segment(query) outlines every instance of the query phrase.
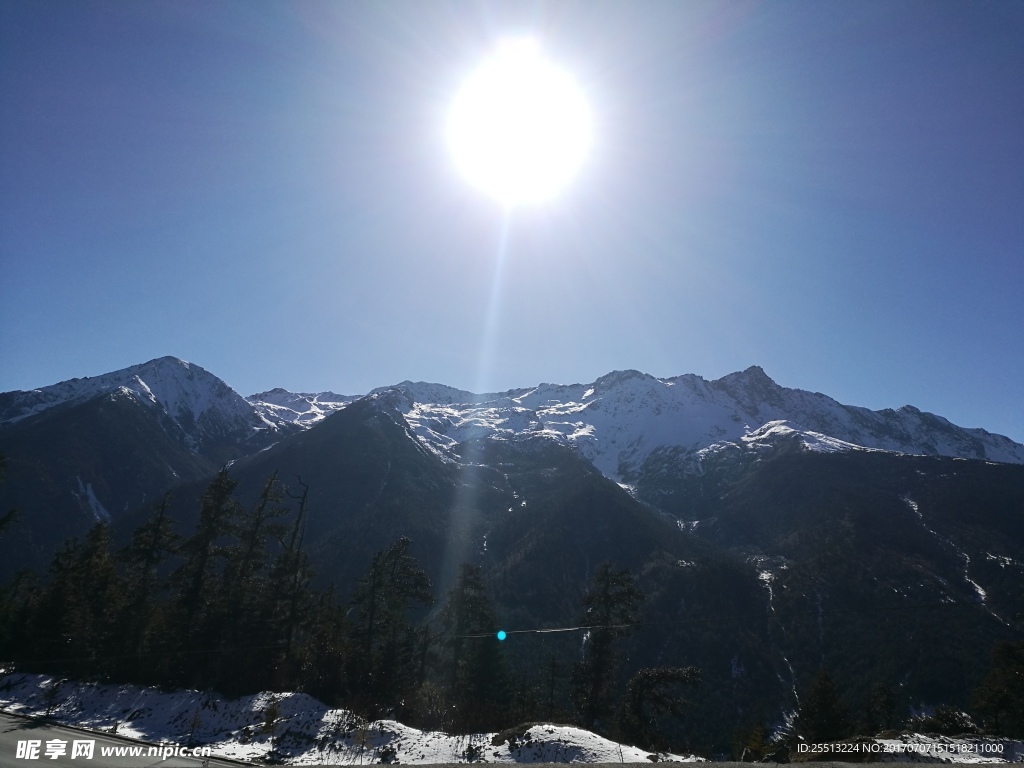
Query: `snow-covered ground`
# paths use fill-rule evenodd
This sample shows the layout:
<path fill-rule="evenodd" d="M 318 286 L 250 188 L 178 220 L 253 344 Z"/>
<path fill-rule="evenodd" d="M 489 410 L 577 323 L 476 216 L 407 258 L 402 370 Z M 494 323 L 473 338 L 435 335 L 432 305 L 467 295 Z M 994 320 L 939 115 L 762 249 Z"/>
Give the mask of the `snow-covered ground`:
<path fill-rule="evenodd" d="M 60 681 L 45 675 L 10 674 L 0 679 L 0 708 L 19 715 L 47 716 L 63 724 L 109 732 L 154 743 L 210 745 L 215 757 L 248 761 L 276 758 L 293 765 L 382 763 L 425 764 L 468 762 L 523 763 L 573 762 L 578 763 L 649 762 L 647 751 L 615 743 L 583 729 L 557 725 L 537 725 L 496 745 L 493 733 L 454 736 L 438 732 L 424 732 L 391 720 L 366 721 L 345 710 L 331 708 L 303 693 L 264 693 L 229 700 L 213 694 L 194 691 L 165 692 L 155 688 Z M 659 760 L 692 762 L 699 758 L 660 753 Z M 277 717 L 268 725 L 267 710 L 276 703 Z"/>
<path fill-rule="evenodd" d="M 439 732 L 423 732 L 392 720 L 367 721 L 344 709 L 332 709 L 304 693 L 262 693 L 230 700 L 211 693 L 188 690 L 168 692 L 156 688 L 61 681 L 47 675 L 9 674 L 0 678 L 0 709 L 15 714 L 48 717 L 60 723 L 160 744 L 211 746 L 214 757 L 246 761 L 279 761 L 291 765 L 340 765 L 394 763 L 422 765 L 467 762 L 508 763 L 648 763 L 653 757 L 650 752 L 614 742 L 577 727 L 548 724 L 533 725 L 496 744 L 494 733 L 455 736 Z M 801 759 L 870 762 L 987 763 L 1024 762 L 1024 742 L 998 738 L 942 736 L 908 733 L 888 738 L 862 739 L 834 745 L 835 753 L 800 754 Z M 699 762 L 702 758 L 659 753 L 658 761 Z M 269 724 L 267 712 L 276 703 L 277 715 Z"/>
<path fill-rule="evenodd" d="M 893 738 L 870 740 L 872 761 L 881 762 L 902 761 L 940 763 L 989 763 L 1024 762 L 1024 742 L 996 738 L 974 737 L 953 737 L 912 733 Z M 835 755 L 837 759 L 843 760 L 842 755 Z"/>

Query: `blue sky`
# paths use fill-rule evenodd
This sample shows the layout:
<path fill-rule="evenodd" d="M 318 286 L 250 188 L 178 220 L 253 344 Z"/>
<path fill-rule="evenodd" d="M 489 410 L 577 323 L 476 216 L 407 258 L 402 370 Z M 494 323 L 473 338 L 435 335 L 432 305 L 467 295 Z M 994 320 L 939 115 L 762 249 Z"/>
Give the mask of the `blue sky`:
<path fill-rule="evenodd" d="M 0 390 L 31 388 L 172 355 L 200 364 L 244 394 L 275 387 L 357 393 L 408 378 L 472 389 L 589 381 L 614 369 L 635 368 L 661 377 L 692 372 L 712 378 L 759 363 L 779 384 L 828 393 L 842 402 L 879 408 L 908 404 L 1024 440 L 1024 2 L 804 1 L 564 2 L 193 3 L 8 0 L 0 12 Z M 582 83 L 595 114 L 595 149 L 570 189 L 543 206 L 506 213 L 459 178 L 444 142 L 444 114 L 460 83 L 501 38 L 534 34 L 548 54 Z"/>

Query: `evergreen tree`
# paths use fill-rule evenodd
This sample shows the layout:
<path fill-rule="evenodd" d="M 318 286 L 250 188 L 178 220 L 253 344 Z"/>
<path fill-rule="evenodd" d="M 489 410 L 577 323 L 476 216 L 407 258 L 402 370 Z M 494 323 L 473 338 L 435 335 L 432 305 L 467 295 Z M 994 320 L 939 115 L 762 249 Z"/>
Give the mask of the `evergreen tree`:
<path fill-rule="evenodd" d="M 871 688 L 864 714 L 863 730 L 866 735 L 874 735 L 884 730 L 888 730 L 897 727 L 896 708 L 893 690 L 889 686 L 877 683 Z"/>
<path fill-rule="evenodd" d="M 220 686 L 222 682 L 233 683 L 231 676 L 225 676 L 219 662 L 225 651 L 224 640 L 227 629 L 224 583 L 225 562 L 231 550 L 228 544 L 229 538 L 237 529 L 237 522 L 243 511 L 233 495 L 237 484 L 224 468 L 215 476 L 202 497 L 199 518 L 194 533 L 182 543 L 179 551 L 185 562 L 172 574 L 172 582 L 177 588 L 177 595 L 169 615 L 169 647 L 177 651 L 177 671 L 171 674 L 174 683 L 189 685 Z"/>
<path fill-rule="evenodd" d="M 225 554 L 224 550 L 216 544 L 232 532 L 237 523 L 241 508 L 233 495 L 238 482 L 230 478 L 226 469 L 222 469 L 208 487 L 202 498 L 199 518 L 195 532 L 183 544 L 180 550 L 185 559 L 175 576 L 181 587 L 179 604 L 186 624 L 194 624 L 199 613 L 212 601 L 205 589 L 215 583 L 214 559 Z"/>
<path fill-rule="evenodd" d="M 14 638 L 18 633 L 15 617 L 17 603 L 15 598 L 16 586 L 0 585 L 0 652 L 6 653 L 11 646 Z M 13 509 L 0 515 L 0 536 L 1 538 L 17 517 L 17 511 Z M 5 482 L 7 458 L 5 454 L 0 454 L 0 483 Z"/>
<path fill-rule="evenodd" d="M 144 658 L 148 652 L 162 649 L 164 633 L 154 626 L 158 618 L 158 607 L 165 594 L 159 571 L 169 556 L 175 554 L 180 546 L 181 538 L 174 529 L 174 520 L 167 515 L 171 497 L 169 491 L 155 507 L 149 519 L 133 531 L 131 543 L 117 554 L 125 577 L 131 588 L 126 615 L 124 647 L 126 657 L 121 668 L 128 679 L 159 682 L 161 671 L 151 658 Z"/>
<path fill-rule="evenodd" d="M 89 531 L 83 543 L 73 539 L 58 551 L 51 565 L 50 580 L 35 606 L 30 633 L 29 659 L 49 670 L 59 670 L 71 676 L 102 677 L 111 671 L 114 661 L 121 651 L 120 639 L 124 636 L 124 619 L 126 615 L 127 591 L 117 572 L 110 550 L 110 532 L 106 523 L 98 523 Z"/>
<path fill-rule="evenodd" d="M 218 641 L 222 650 L 218 673 L 230 682 L 226 690 L 244 691 L 264 689 L 272 685 L 276 666 L 280 658 L 278 626 L 275 621 L 279 596 L 273 593 L 267 571 L 268 550 L 271 540 L 280 540 L 286 529 L 278 520 L 288 512 L 282 504 L 284 497 L 275 472 L 265 482 L 259 498 L 251 507 L 239 508 L 230 521 L 230 533 L 233 543 L 223 548 L 224 557 L 223 596 L 214 619 L 219 626 Z"/>
<path fill-rule="evenodd" d="M 628 683 L 620 714 L 620 729 L 623 736 L 628 742 L 647 749 L 657 749 L 664 748 L 658 726 L 659 716 L 670 715 L 677 718 L 682 717 L 689 704 L 680 694 L 681 686 L 693 686 L 700 681 L 699 671 L 694 667 L 683 668 L 659 667 L 639 670 Z"/>
<path fill-rule="evenodd" d="M 298 479 L 304 491 L 298 496 L 288 495 L 299 501 L 297 514 L 283 548 L 274 561 L 269 571 L 267 592 L 271 602 L 270 624 L 279 650 L 278 659 L 275 666 L 274 684 L 279 687 L 294 686 L 299 678 L 302 664 L 299 651 L 301 643 L 308 637 L 321 612 L 314 611 L 315 598 L 309 587 L 313 575 L 307 556 L 302 550 L 307 511 L 308 486 Z M 331 613 L 337 613 L 337 606 L 332 594 Z M 334 619 L 326 617 L 329 625 Z"/>
<path fill-rule="evenodd" d="M 11 509 L 4 513 L 0 514 L 0 536 L 2 536 L 5 532 L 17 518 L 18 514 L 16 509 Z M 7 459 L 6 455 L 0 453 L 0 482 L 5 481 L 6 477 Z"/>
<path fill-rule="evenodd" d="M 370 711 L 375 714 L 393 710 L 405 694 L 413 688 L 416 679 L 417 637 L 405 615 L 410 603 L 433 604 L 428 577 L 408 551 L 412 540 L 403 536 L 385 550 L 375 554 L 367 572 L 358 584 L 352 603 L 354 617 L 351 626 L 353 636 L 352 651 L 349 661 L 349 678 L 352 689 Z"/>
<path fill-rule="evenodd" d="M 230 531 L 237 543 L 228 550 L 225 576 L 226 590 L 232 603 L 237 605 L 235 612 L 236 617 L 245 612 L 245 606 L 240 604 L 242 597 L 252 594 L 266 562 L 268 543 L 271 538 L 280 539 L 286 530 L 277 520 L 288 512 L 282 505 L 284 497 L 275 472 L 265 482 L 259 498 L 255 505 L 249 509 L 239 508 L 236 516 L 230 520 Z"/>
<path fill-rule="evenodd" d="M 480 567 L 463 563 L 460 568 L 458 581 L 449 594 L 447 603 L 442 613 L 442 622 L 448 637 L 446 642 L 450 655 L 447 661 L 447 685 L 456 710 L 456 727 L 464 731 L 475 731 L 497 728 L 502 719 L 501 713 L 508 697 L 508 672 L 500 641 L 496 638 L 497 620 L 486 593 Z"/>
<path fill-rule="evenodd" d="M 738 752 L 740 762 L 760 762 L 768 752 L 770 746 L 768 729 L 760 719 L 746 736 L 742 737 L 738 746 L 733 748 Z"/>
<path fill-rule="evenodd" d="M 974 694 L 975 707 L 984 724 L 985 732 L 1012 738 L 1024 738 L 1024 641 L 998 643 L 993 651 L 991 669 Z"/>
<path fill-rule="evenodd" d="M 796 719 L 796 732 L 809 743 L 820 743 L 836 741 L 849 735 L 849 722 L 848 711 L 841 699 L 833 679 L 823 668 L 818 674 L 810 689 L 801 700 Z"/>
<path fill-rule="evenodd" d="M 18 513 L 16 509 L 12 509 L 0 516 L 0 536 L 4 535 L 7 529 L 14 523 L 18 516 Z"/>
<path fill-rule="evenodd" d="M 303 643 L 297 643 L 293 651 L 298 670 L 297 674 L 298 688 L 323 701 L 332 702 L 347 689 L 344 672 L 349 654 L 349 640 L 351 630 L 344 611 L 340 608 L 333 587 L 323 593 L 308 596 L 309 622 L 303 627 L 305 636 Z"/>
<path fill-rule="evenodd" d="M 613 711 L 612 699 L 619 662 L 619 655 L 615 647 L 616 640 L 626 634 L 637 625 L 636 611 L 644 596 L 628 570 L 615 571 L 610 563 L 599 568 L 583 601 L 582 624 L 588 627 L 584 642 L 584 658 L 574 665 L 572 677 L 573 701 L 583 726 L 592 730 L 605 717 Z"/>

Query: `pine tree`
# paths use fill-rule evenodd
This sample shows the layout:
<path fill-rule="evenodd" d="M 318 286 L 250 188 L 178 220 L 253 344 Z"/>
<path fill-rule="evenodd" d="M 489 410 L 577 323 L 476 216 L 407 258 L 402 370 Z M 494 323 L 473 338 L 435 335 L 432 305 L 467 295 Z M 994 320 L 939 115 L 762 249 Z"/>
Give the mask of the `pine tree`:
<path fill-rule="evenodd" d="M 118 553 L 118 558 L 131 589 L 126 615 L 124 647 L 125 658 L 122 664 L 122 673 L 130 679 L 158 682 L 160 671 L 151 659 L 144 659 L 147 651 L 161 649 L 164 633 L 154 625 L 158 620 L 158 608 L 163 587 L 159 571 L 169 556 L 177 552 L 181 543 L 181 537 L 174 529 L 174 520 L 167 515 L 171 497 L 168 491 L 159 504 L 155 505 L 151 517 L 133 532 L 130 544 Z M 149 672 L 158 673 L 154 678 Z M 152 640 L 154 648 L 148 647 Z"/>
<path fill-rule="evenodd" d="M 13 639 L 18 633 L 15 615 L 17 611 L 16 586 L 0 585 L 0 653 L 7 652 L 7 649 L 13 645 Z M 0 515 L 0 538 L 17 518 L 17 511 L 13 509 Z M 6 455 L 0 453 L 0 482 L 4 482 L 6 478 L 6 471 L 7 459 Z"/>
<path fill-rule="evenodd" d="M 230 533 L 235 542 L 223 548 L 224 558 L 223 595 L 216 620 L 220 627 L 218 642 L 222 649 L 218 672 L 230 682 L 225 689 L 238 691 L 257 690 L 273 686 L 275 665 L 280 657 L 278 628 L 274 621 L 279 597 L 272 591 L 267 572 L 268 551 L 271 540 L 280 540 L 286 529 L 278 520 L 288 512 L 282 504 L 284 497 L 275 472 L 265 482 L 258 499 L 251 507 L 239 508 L 230 521 Z"/>
<path fill-rule="evenodd" d="M 78 596 L 69 620 L 69 630 L 77 635 L 85 656 L 89 658 L 84 667 L 92 674 L 107 672 L 112 668 L 114 658 L 123 649 L 119 642 L 124 636 L 124 625 L 127 615 L 128 591 L 116 568 L 116 563 L 111 551 L 110 527 L 104 523 L 98 523 L 87 534 L 76 569 Z"/>
<path fill-rule="evenodd" d="M 738 750 L 741 762 L 760 762 L 765 756 L 768 751 L 769 745 L 768 737 L 769 735 L 767 727 L 759 720 L 747 735 L 742 738 Z"/>
<path fill-rule="evenodd" d="M 405 615 L 409 603 L 433 604 L 428 577 L 408 551 L 412 540 L 403 536 L 385 550 L 375 554 L 367 572 L 360 581 L 352 601 L 354 617 L 350 628 L 353 634 L 352 653 L 349 660 L 349 678 L 352 688 L 374 714 L 392 710 L 415 683 L 417 650 L 416 636 Z"/>
<path fill-rule="evenodd" d="M 974 694 L 975 710 L 983 721 L 986 732 L 1012 738 L 1024 738 L 1024 641 L 999 643 L 992 653 L 992 666 L 988 674 Z"/>
<path fill-rule="evenodd" d="M 497 620 L 485 590 L 481 567 L 463 563 L 460 568 L 458 581 L 449 594 L 447 603 L 442 613 L 442 622 L 448 637 L 446 642 L 450 655 L 447 661 L 447 685 L 457 713 L 456 727 L 464 731 L 485 730 L 498 727 L 502 719 L 501 711 L 508 694 L 508 672 L 500 641 L 496 638 Z"/>
<path fill-rule="evenodd" d="M 186 559 L 176 574 L 176 580 L 181 583 L 180 604 L 186 624 L 194 624 L 198 615 L 211 600 L 205 589 L 214 583 L 214 557 L 225 555 L 223 549 L 217 546 L 217 542 L 231 533 L 240 515 L 241 508 L 233 495 L 238 482 L 230 478 L 226 469 L 222 469 L 211 483 L 202 497 L 200 514 L 196 530 L 181 546 L 181 553 Z"/>
<path fill-rule="evenodd" d="M 350 654 L 350 637 L 352 632 L 345 613 L 338 604 L 333 587 L 325 592 L 309 596 L 308 622 L 303 628 L 306 635 L 304 642 L 296 645 L 294 651 L 297 667 L 298 688 L 323 701 L 332 701 L 346 690 L 345 670 Z"/>
<path fill-rule="evenodd" d="M 16 509 L 11 509 L 4 513 L 0 514 L 0 535 L 1 537 L 4 533 L 16 519 L 18 514 Z M 0 453 L 0 482 L 6 481 L 7 462 L 8 460 L 6 455 Z"/>
<path fill-rule="evenodd" d="M 619 655 L 615 647 L 616 640 L 627 633 L 638 624 L 635 612 L 644 597 L 628 570 L 614 571 L 611 564 L 604 564 L 598 569 L 589 591 L 583 601 L 582 624 L 589 627 L 584 642 L 584 658 L 574 665 L 572 677 L 573 699 L 582 725 L 591 730 L 613 711 L 612 698 L 619 665 Z"/>
<path fill-rule="evenodd" d="M 239 604 L 243 597 L 253 593 L 251 581 L 257 580 L 265 565 L 268 543 L 271 538 L 281 539 L 286 530 L 277 520 L 288 512 L 282 505 L 284 497 L 274 472 L 265 482 L 258 501 L 249 509 L 239 508 L 237 515 L 231 521 L 231 532 L 238 543 L 228 551 L 225 578 L 227 591 L 232 602 L 238 605 L 235 612 L 236 616 L 244 613 L 244 606 Z"/>
<path fill-rule="evenodd" d="M 178 652 L 178 671 L 172 675 L 174 683 L 190 685 L 218 686 L 223 682 L 232 683 L 230 676 L 224 676 L 217 651 L 222 650 L 227 629 L 225 618 L 227 610 L 223 586 L 224 564 L 230 551 L 226 543 L 228 538 L 236 529 L 242 508 L 233 496 L 237 484 L 224 468 L 213 480 L 202 497 L 199 518 L 195 531 L 179 548 L 185 562 L 172 574 L 172 581 L 177 587 L 177 596 L 168 619 L 171 636 L 167 644 Z"/>
<path fill-rule="evenodd" d="M 59 670 L 71 676 L 89 675 L 94 676 L 109 673 L 121 649 L 120 640 L 124 635 L 124 622 L 127 590 L 117 572 L 110 550 L 110 532 L 106 523 L 97 523 L 88 533 L 83 543 L 72 539 L 58 551 L 50 567 L 50 580 L 36 603 L 30 633 L 30 660 L 50 670 Z"/>
<path fill-rule="evenodd" d="M 670 715 L 677 718 L 682 717 L 690 703 L 681 697 L 680 687 L 694 685 L 700 681 L 699 671 L 694 667 L 683 668 L 659 667 L 639 670 L 628 683 L 620 714 L 620 729 L 624 738 L 631 743 L 647 749 L 658 749 L 663 747 L 657 721 L 661 715 Z"/>
<path fill-rule="evenodd" d="M 309 589 L 313 574 L 307 557 L 302 549 L 307 514 L 308 486 L 299 478 L 298 482 L 302 487 L 302 492 L 299 496 L 288 495 L 299 502 L 297 513 L 286 542 L 281 539 L 284 546 L 275 559 L 269 571 L 267 592 L 270 602 L 271 615 L 268 622 L 279 650 L 275 665 L 274 686 L 281 689 L 295 686 L 300 676 L 301 661 L 299 647 L 316 622 L 313 618 L 314 596 Z M 332 605 L 331 610 L 336 612 L 338 606 Z"/>
<path fill-rule="evenodd" d="M 896 727 L 896 709 L 893 691 L 890 687 L 876 682 L 871 688 L 864 714 L 863 731 L 870 736 L 882 731 Z"/>
<path fill-rule="evenodd" d="M 833 679 L 823 668 L 818 674 L 810 689 L 801 701 L 796 720 L 796 732 L 809 743 L 822 743 L 836 741 L 849 735 L 849 722 L 848 711 L 841 699 Z"/>

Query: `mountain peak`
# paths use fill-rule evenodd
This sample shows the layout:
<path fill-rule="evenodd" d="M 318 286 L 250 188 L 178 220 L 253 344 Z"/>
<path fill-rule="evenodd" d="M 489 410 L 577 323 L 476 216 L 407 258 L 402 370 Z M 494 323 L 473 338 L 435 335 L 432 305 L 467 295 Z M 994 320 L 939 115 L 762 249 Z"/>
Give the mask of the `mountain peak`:
<path fill-rule="evenodd" d="M 0 423 L 12 423 L 67 403 L 80 402 L 126 389 L 141 403 L 162 411 L 183 430 L 190 445 L 196 448 L 211 439 L 218 440 L 230 436 L 239 438 L 265 426 L 249 404 L 223 381 L 200 366 L 172 356 L 165 356 L 98 376 L 75 378 L 35 390 L 7 393 L 0 402 Z"/>
<path fill-rule="evenodd" d="M 728 374 L 712 383 L 720 383 L 725 385 L 754 386 L 762 387 L 767 386 L 778 387 L 777 383 L 767 375 L 762 367 L 758 365 L 753 365 L 744 370 Z"/>
<path fill-rule="evenodd" d="M 626 382 L 632 380 L 654 380 L 653 376 L 634 369 L 628 369 L 613 371 L 598 378 L 594 383 L 595 388 L 603 386 L 607 387 L 612 385 Z"/>
<path fill-rule="evenodd" d="M 156 363 L 182 366 L 187 368 L 191 365 L 186 361 L 173 355 L 165 355 L 151 360 L 142 365 L 151 365 Z"/>

